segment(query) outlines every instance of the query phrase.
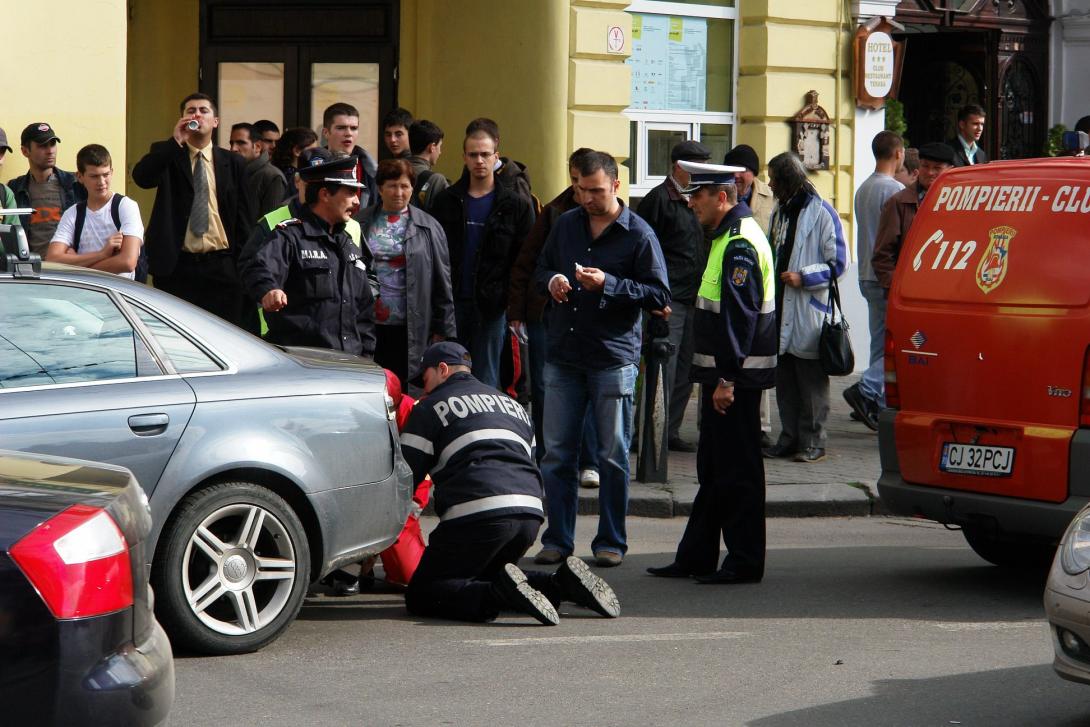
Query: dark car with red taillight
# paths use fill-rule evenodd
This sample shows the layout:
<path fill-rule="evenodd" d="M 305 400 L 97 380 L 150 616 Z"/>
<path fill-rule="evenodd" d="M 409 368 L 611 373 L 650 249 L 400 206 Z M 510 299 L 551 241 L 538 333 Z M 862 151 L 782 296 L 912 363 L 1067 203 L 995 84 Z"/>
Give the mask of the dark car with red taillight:
<path fill-rule="evenodd" d="M 147 498 L 131 473 L 124 468 L 78 460 L 0 451 L 0 723 L 7 725 L 158 725 L 166 721 L 174 696 L 174 673 L 171 647 L 164 631 L 154 618 L 144 548 L 152 524 Z"/>

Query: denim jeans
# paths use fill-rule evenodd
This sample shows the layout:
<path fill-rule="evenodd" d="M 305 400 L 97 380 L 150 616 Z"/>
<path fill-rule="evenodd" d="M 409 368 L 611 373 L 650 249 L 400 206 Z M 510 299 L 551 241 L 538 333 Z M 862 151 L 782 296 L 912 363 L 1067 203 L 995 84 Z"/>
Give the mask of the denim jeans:
<path fill-rule="evenodd" d="M 870 354 L 869 365 L 863 375 L 860 385 L 860 391 L 868 399 L 877 402 L 879 406 L 884 406 L 884 357 L 886 302 L 885 291 L 877 281 L 859 280 L 860 291 L 867 303 L 869 312 Z"/>
<path fill-rule="evenodd" d="M 529 352 L 529 363 L 531 402 L 532 406 L 531 411 L 536 440 L 535 457 L 537 464 L 541 465 L 545 450 L 545 441 L 543 433 L 543 422 L 545 403 L 545 392 L 544 375 L 546 339 L 544 322 L 527 322 L 526 327 Z M 579 469 L 598 469 L 597 462 L 598 439 L 592 407 L 589 402 L 583 424 L 583 433 L 579 459 Z"/>
<path fill-rule="evenodd" d="M 589 401 L 583 421 L 583 430 L 579 455 L 579 470 L 591 469 L 592 470 L 599 471 L 598 457 L 599 440 L 593 404 Z"/>
<path fill-rule="evenodd" d="M 500 389 L 500 360 L 502 355 L 504 339 L 507 329 L 505 312 L 496 317 L 488 318 L 481 316 L 474 302 L 458 300 L 455 304 L 457 339 L 469 352 L 472 358 L 472 373 L 481 383 Z"/>
<path fill-rule="evenodd" d="M 548 527 L 542 537 L 543 546 L 568 554 L 574 551 L 574 532 L 578 501 L 578 455 L 582 429 L 580 423 L 584 419 L 588 401 L 593 406 L 598 438 L 598 462 L 600 475 L 598 532 L 592 543 L 592 551 L 605 550 L 623 554 L 627 551 L 625 520 L 628 500 L 629 470 L 629 449 L 632 435 L 634 390 L 638 367 L 633 364 L 606 370 L 592 370 L 557 364 L 546 363 L 544 380 L 550 396 L 544 419 L 546 451 L 542 466 L 548 521 Z"/>

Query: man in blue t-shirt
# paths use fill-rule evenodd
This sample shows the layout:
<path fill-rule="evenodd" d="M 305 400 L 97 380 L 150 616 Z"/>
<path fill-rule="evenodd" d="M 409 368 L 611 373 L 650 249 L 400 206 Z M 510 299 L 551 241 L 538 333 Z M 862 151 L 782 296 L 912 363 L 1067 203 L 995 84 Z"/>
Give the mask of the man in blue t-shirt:
<path fill-rule="evenodd" d="M 454 286 L 457 339 L 470 351 L 473 361 L 473 375 L 484 384 L 500 388 L 500 362 L 506 325 L 505 315 L 510 270 L 521 245 L 533 225 L 534 215 L 530 201 L 520 194 L 514 185 L 497 183 L 498 137 L 490 128 L 474 128 L 465 138 L 463 149 L 465 168 L 459 180 L 435 197 L 432 213 L 441 224 L 447 237 Z"/>

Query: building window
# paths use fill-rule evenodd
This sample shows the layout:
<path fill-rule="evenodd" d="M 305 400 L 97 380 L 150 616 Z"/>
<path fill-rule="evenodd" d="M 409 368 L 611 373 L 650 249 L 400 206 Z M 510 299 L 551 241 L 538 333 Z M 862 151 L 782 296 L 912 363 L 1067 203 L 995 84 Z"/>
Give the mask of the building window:
<path fill-rule="evenodd" d="M 684 0 L 673 2 L 657 0 L 634 0 L 627 9 L 632 19 L 632 51 L 628 62 L 632 76 L 631 103 L 625 114 L 631 119 L 630 191 L 632 198 L 639 198 L 665 179 L 670 169 L 669 151 L 677 142 L 689 139 L 699 140 L 712 151 L 712 161 L 719 161 L 731 146 L 735 115 L 738 22 L 735 0 Z"/>

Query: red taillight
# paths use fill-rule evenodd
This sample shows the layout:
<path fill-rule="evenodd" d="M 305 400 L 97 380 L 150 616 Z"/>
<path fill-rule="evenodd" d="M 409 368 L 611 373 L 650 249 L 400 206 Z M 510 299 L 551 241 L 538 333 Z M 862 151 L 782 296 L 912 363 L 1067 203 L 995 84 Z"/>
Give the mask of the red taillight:
<path fill-rule="evenodd" d="M 74 505 L 39 525 L 11 548 L 10 555 L 31 582 L 55 617 L 60 619 L 81 618 L 113 612 L 133 605 L 133 584 L 127 543 L 117 525 L 104 509 L 84 505 Z"/>
<path fill-rule="evenodd" d="M 1080 404 L 1080 427 L 1090 427 L 1090 349 L 1089 347 L 1084 357 Z"/>
<path fill-rule="evenodd" d="M 886 407 L 899 410 L 901 406 L 895 361 L 895 348 L 893 334 L 887 329 L 885 333 L 884 352 L 884 378 Z"/>

